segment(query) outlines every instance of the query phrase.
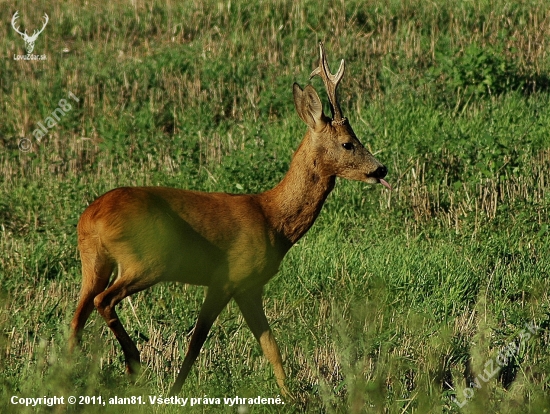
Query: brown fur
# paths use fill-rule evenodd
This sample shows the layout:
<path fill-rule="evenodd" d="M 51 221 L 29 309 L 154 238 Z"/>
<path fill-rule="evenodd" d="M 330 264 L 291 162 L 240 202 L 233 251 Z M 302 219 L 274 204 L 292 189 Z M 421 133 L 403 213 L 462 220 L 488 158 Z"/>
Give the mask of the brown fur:
<path fill-rule="evenodd" d="M 297 112 L 310 128 L 294 155 L 288 172 L 277 186 L 261 194 L 247 195 L 234 195 L 223 193 L 208 193 L 161 187 L 126 187 L 114 189 L 98 198 L 83 212 L 77 227 L 79 248 L 82 265 L 82 285 L 80 299 L 72 322 L 71 348 L 79 339 L 85 323 L 95 306 L 120 343 L 125 356 L 127 373 L 134 373 L 139 366 L 139 351 L 119 320 L 114 308 L 123 298 L 163 281 L 172 281 L 207 286 L 208 290 L 183 363 L 171 393 L 179 392 L 215 320 L 231 298 L 235 299 L 246 321 L 274 369 L 276 379 L 283 392 L 288 394 L 280 352 L 269 326 L 262 305 L 262 287 L 276 273 L 285 254 L 307 231 L 315 221 L 327 196 L 333 188 L 337 176 L 373 183 L 379 182 L 387 171 L 360 143 L 348 124 L 334 126 L 322 111 L 322 104 L 313 87 L 309 85 L 303 90 L 295 83 L 294 98 Z M 352 143 L 353 149 L 344 149 L 343 143 Z"/>

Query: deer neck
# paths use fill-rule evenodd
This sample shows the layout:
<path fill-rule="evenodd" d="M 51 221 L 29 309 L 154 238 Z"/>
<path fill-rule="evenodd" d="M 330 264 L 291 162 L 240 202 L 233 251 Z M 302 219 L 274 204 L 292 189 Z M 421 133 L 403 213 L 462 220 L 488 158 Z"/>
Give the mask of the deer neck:
<path fill-rule="evenodd" d="M 279 234 L 281 234 L 292 244 L 296 243 L 308 230 L 313 224 L 320 212 L 325 200 L 334 187 L 336 176 L 327 174 L 322 171 L 312 148 L 309 131 L 293 156 L 288 172 L 279 184 L 272 189 L 260 194 L 260 202 L 272 228 Z"/>

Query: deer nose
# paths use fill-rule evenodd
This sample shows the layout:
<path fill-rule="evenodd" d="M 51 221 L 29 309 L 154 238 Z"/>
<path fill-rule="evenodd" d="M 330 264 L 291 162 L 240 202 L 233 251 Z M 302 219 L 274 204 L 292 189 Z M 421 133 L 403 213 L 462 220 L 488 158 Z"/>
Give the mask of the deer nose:
<path fill-rule="evenodd" d="M 385 177 L 387 174 L 387 167 L 384 165 L 380 165 L 375 171 L 372 175 L 372 176 L 380 179 Z"/>

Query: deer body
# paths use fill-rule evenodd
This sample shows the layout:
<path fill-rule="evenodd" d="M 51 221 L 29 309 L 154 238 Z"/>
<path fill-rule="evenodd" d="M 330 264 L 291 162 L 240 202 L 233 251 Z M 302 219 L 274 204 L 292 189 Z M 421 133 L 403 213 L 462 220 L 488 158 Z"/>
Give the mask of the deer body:
<path fill-rule="evenodd" d="M 82 214 L 77 229 L 83 276 L 80 300 L 72 322 L 71 346 L 77 342 L 86 321 L 95 306 L 119 341 L 125 356 L 127 373 L 135 373 L 139 363 L 139 351 L 118 318 L 114 307 L 124 298 L 164 280 L 208 286 L 207 292 L 183 363 L 171 393 L 179 392 L 215 320 L 231 298 L 235 299 L 245 319 L 274 369 L 276 379 L 283 392 L 288 393 L 284 383 L 285 375 L 279 350 L 268 324 L 262 305 L 262 287 L 275 275 L 286 253 L 312 226 L 334 184 L 337 176 L 390 186 L 383 180 L 387 170 L 363 147 L 344 118 L 332 120 L 324 115 L 319 97 L 311 85 L 302 90 L 296 83 L 293 91 L 297 112 L 310 128 L 294 155 L 288 172 L 279 184 L 272 189 L 259 194 L 241 195 L 192 191 L 160 187 L 126 187 L 113 190 L 96 199 Z M 321 45 L 321 59 L 323 65 L 324 51 Z M 111 282 L 113 270 L 117 277 Z M 332 108 L 338 104 L 331 100 Z"/>

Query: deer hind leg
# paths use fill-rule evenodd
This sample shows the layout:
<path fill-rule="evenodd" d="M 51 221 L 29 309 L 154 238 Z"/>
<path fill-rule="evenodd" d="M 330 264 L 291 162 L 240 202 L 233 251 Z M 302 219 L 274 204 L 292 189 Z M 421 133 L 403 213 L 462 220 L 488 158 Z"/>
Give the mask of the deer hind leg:
<path fill-rule="evenodd" d="M 197 358 L 211 328 L 214 322 L 231 298 L 231 294 L 228 293 L 221 288 L 217 288 L 213 286 L 208 288 L 205 300 L 201 308 L 187 352 L 175 382 L 170 391 L 171 396 L 176 395 L 181 389 L 190 371 L 192 366 Z"/>
<path fill-rule="evenodd" d="M 94 298 L 99 294 L 104 291 L 108 284 L 115 264 L 105 256 L 100 254 L 94 249 L 93 253 L 81 252 L 82 272 L 82 283 L 79 302 L 71 323 L 71 335 L 69 341 L 69 350 L 72 351 L 76 345 L 80 342 L 81 334 L 86 322 L 94 308 Z"/>
<path fill-rule="evenodd" d="M 126 297 L 153 285 L 158 281 L 156 278 L 145 278 L 137 276 L 128 272 L 124 272 L 119 270 L 119 276 L 111 286 L 94 298 L 94 303 L 99 313 L 104 319 L 120 344 L 122 348 L 125 359 L 126 373 L 130 375 L 136 375 L 140 368 L 140 354 L 135 344 L 128 334 L 121 322 L 116 312 L 115 308 L 118 303 Z"/>
<path fill-rule="evenodd" d="M 279 348 L 270 328 L 262 304 L 262 293 L 263 287 L 257 287 L 243 292 L 234 297 L 242 313 L 244 318 L 261 347 L 264 354 L 273 367 L 276 380 L 284 396 L 292 398 L 292 396 L 285 384 L 286 375 L 283 367 L 282 360 Z"/>

